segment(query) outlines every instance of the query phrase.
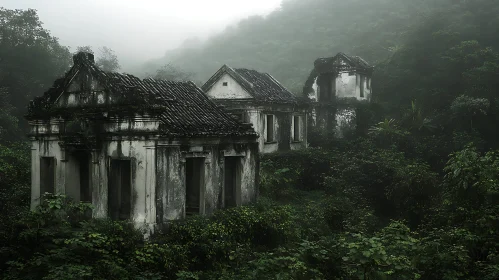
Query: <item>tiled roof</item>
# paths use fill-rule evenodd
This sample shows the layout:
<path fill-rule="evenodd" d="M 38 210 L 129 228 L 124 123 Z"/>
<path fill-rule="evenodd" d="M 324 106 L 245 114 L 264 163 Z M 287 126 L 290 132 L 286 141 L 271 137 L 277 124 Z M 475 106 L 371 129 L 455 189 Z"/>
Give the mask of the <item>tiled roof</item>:
<path fill-rule="evenodd" d="M 121 110 L 120 106 L 133 108 L 138 105 L 144 111 L 154 111 L 156 116 L 161 120 L 160 133 L 172 136 L 219 136 L 256 135 L 254 130 L 245 125 L 238 122 L 209 99 L 200 88 L 192 82 L 181 82 L 150 79 L 141 79 L 131 75 L 103 71 L 94 65 L 92 54 L 80 53 L 74 57 L 75 64 L 68 72 L 64 78 L 56 80 L 52 88 L 47 91 L 44 95 L 33 100 L 29 107 L 28 119 L 35 119 L 39 116 L 51 112 L 52 105 L 62 93 L 76 73 L 87 70 L 107 91 L 120 98 L 121 104 L 112 105 Z M 114 109 L 107 106 L 104 110 Z"/>
<path fill-rule="evenodd" d="M 226 65 L 225 65 L 217 71 L 202 87 L 205 92 L 211 89 L 211 88 L 224 74 L 228 74 L 238 82 L 255 100 L 272 103 L 294 103 L 298 101 L 297 97 L 288 90 L 273 77 L 269 74 L 243 68 L 232 68 Z"/>

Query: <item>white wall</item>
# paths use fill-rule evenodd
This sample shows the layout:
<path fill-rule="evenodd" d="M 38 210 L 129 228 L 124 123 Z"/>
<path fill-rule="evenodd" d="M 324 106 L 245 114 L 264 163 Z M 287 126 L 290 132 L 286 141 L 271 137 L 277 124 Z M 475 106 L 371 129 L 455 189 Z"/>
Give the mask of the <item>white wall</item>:
<path fill-rule="evenodd" d="M 240 86 L 238 82 L 229 75 L 228 74 L 224 74 L 212 87 L 206 94 L 210 97 L 216 99 L 248 99 L 253 98 L 244 88 Z M 227 86 L 222 85 L 226 81 Z"/>
<path fill-rule="evenodd" d="M 360 74 L 355 74 L 351 76 L 347 73 L 340 73 L 336 78 L 336 97 L 341 98 L 355 98 L 358 100 L 370 100 L 371 96 L 371 87 L 368 88 L 368 81 L 370 84 L 372 79 L 364 75 Z M 317 100 L 318 96 L 317 92 L 318 88 L 317 79 L 316 79 L 312 87 L 314 89 L 314 93 L 310 97 Z M 360 87 L 363 86 L 364 88 L 364 97 L 360 97 Z M 365 77 L 362 85 L 360 84 L 361 76 Z"/>
<path fill-rule="evenodd" d="M 336 96 L 339 98 L 350 98 L 352 97 L 359 98 L 360 92 L 357 85 L 356 80 L 358 79 L 357 74 L 350 76 L 349 77 L 349 73 L 342 73 L 336 77 Z"/>

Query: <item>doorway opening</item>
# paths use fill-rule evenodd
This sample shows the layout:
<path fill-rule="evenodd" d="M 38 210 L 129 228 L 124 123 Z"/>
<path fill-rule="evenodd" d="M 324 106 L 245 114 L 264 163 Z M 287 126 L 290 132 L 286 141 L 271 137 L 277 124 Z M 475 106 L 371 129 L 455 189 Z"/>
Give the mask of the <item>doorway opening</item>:
<path fill-rule="evenodd" d="M 202 207 L 204 183 L 204 158 L 186 158 L 186 163 L 186 215 L 202 214 Z"/>
<path fill-rule="evenodd" d="M 40 162 L 40 197 L 42 197 L 45 193 L 49 193 L 54 194 L 55 192 L 55 158 L 53 157 L 41 157 Z"/>
<path fill-rule="evenodd" d="M 240 191 L 241 178 L 240 169 L 241 171 L 240 163 L 241 159 L 238 157 L 225 157 L 224 182 L 224 204 L 225 208 L 229 208 L 238 206 L 239 199 L 238 199 Z"/>
<path fill-rule="evenodd" d="M 110 169 L 108 189 L 108 209 L 109 217 L 113 220 L 126 220 L 130 218 L 131 214 L 131 195 L 132 191 L 131 186 L 131 160 L 111 160 Z"/>
<path fill-rule="evenodd" d="M 87 202 L 92 203 L 92 194 L 90 182 L 90 157 L 88 153 L 84 151 L 76 151 L 73 155 L 75 159 L 76 159 L 78 163 L 79 175 L 79 196 L 81 202 Z"/>

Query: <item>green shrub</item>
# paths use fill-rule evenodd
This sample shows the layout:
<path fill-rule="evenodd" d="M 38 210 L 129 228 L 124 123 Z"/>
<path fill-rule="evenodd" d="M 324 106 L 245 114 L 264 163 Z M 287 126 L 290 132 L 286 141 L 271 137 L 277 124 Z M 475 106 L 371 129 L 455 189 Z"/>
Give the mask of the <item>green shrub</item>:
<path fill-rule="evenodd" d="M 18 223 L 18 231 L 15 240 L 9 247 L 10 254 L 4 279 L 131 279 L 131 275 L 140 274 L 129 261 L 133 259 L 135 250 L 140 246 L 143 240 L 142 233 L 134 229 L 132 224 L 125 222 L 117 222 L 106 220 L 90 219 L 85 215 L 90 205 L 81 203 L 74 203 L 62 195 L 48 195 L 44 196 L 41 204 Z"/>

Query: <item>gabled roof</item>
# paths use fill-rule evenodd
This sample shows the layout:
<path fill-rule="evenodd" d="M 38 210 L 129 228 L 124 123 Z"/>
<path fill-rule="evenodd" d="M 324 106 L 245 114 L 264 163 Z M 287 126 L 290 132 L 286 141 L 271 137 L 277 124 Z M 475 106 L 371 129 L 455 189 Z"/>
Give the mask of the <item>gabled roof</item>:
<path fill-rule="evenodd" d="M 234 69 L 224 64 L 201 88 L 206 92 L 211 89 L 216 82 L 225 74 L 229 75 L 241 85 L 256 101 L 260 101 L 272 103 L 294 103 L 298 101 L 295 96 L 273 77 L 269 74 L 243 68 Z"/>
<path fill-rule="evenodd" d="M 372 71 L 373 66 L 369 65 L 365 60 L 358 56 L 350 56 L 341 52 L 333 57 L 323 58 L 318 58 L 314 63 L 314 67 L 319 73 L 330 72 L 337 70 L 345 70 L 342 68 L 350 68 L 349 70 L 359 71 L 366 72 Z M 348 65 L 344 65 L 340 62 L 344 62 Z"/>
<path fill-rule="evenodd" d="M 120 104 L 106 105 L 102 110 L 123 110 L 127 109 L 153 113 L 160 119 L 160 133 L 164 135 L 177 136 L 219 136 L 256 135 L 253 129 L 237 121 L 208 98 L 201 89 L 192 82 L 182 82 L 158 80 L 149 78 L 145 79 L 138 78 L 132 75 L 101 71 L 93 62 L 93 55 L 85 53 L 78 53 L 74 58 L 74 66 L 68 71 L 64 77 L 56 80 L 52 88 L 45 92 L 43 96 L 35 98 L 30 104 L 27 119 L 35 119 L 48 114 L 52 114 L 55 102 L 65 91 L 74 77 L 80 72 L 88 73 L 102 85 L 105 91 L 119 97 Z"/>

